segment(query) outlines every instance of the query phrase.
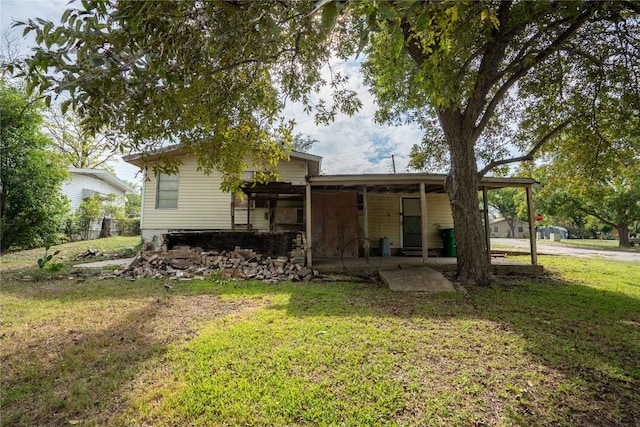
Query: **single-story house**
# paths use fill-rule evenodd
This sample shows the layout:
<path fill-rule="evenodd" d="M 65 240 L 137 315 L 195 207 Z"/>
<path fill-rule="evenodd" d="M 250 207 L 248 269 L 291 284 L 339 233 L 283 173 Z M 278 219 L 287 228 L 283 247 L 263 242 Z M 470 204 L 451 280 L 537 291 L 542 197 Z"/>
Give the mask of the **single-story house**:
<path fill-rule="evenodd" d="M 504 218 L 498 218 L 490 221 L 490 227 L 491 237 L 508 238 L 529 238 L 530 236 L 529 224 L 527 222 L 517 219 L 514 220 L 514 230 L 512 230 L 508 220 Z"/>
<path fill-rule="evenodd" d="M 125 183 L 109 171 L 105 169 L 75 168 L 73 167 L 69 169 L 70 177 L 62 186 L 62 193 L 68 197 L 73 212 L 77 211 L 83 200 L 96 195 L 105 198 L 110 194 L 114 194 L 123 200 L 126 194 L 134 193 L 135 191 Z M 94 238 L 98 236 L 100 232 L 100 221 L 92 226 L 89 238 Z"/>
<path fill-rule="evenodd" d="M 279 163 L 279 181 L 266 184 L 247 184 L 243 200 L 220 190 L 222 175 L 216 172 L 206 175 L 198 170 L 197 159 L 178 146 L 173 146 L 151 153 L 124 156 L 124 160 L 143 169 L 145 174 L 142 199 L 141 232 L 143 240 L 160 244 L 166 234 L 195 233 L 209 231 L 249 231 L 265 233 L 299 232 L 304 236 L 304 251 L 307 263 L 311 265 L 313 257 L 356 257 L 365 255 L 421 255 L 425 261 L 428 256 L 441 255 L 443 246 L 440 230 L 453 228 L 453 221 L 449 200 L 444 188 L 446 175 L 417 173 L 385 174 L 320 175 L 322 158 L 308 153 L 291 152 L 289 161 Z M 536 181 L 526 178 L 482 178 L 479 189 L 485 193 L 490 189 L 513 186 L 526 188 L 529 192 Z M 161 156 L 176 156 L 182 163 L 176 175 L 153 174 L 151 166 Z M 478 212 L 483 215 L 488 225 L 488 208 Z M 249 179 L 253 171 L 249 170 L 244 173 Z M 535 249 L 531 259 L 535 265 Z"/>

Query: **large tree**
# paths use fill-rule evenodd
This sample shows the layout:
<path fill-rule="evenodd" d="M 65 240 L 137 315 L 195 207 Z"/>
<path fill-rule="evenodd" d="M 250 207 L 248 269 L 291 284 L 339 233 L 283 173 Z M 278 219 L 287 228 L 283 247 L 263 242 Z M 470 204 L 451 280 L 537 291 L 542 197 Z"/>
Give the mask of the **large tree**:
<path fill-rule="evenodd" d="M 115 159 L 118 153 L 115 149 L 117 136 L 115 132 L 107 130 L 96 133 L 90 133 L 82 126 L 80 117 L 74 110 L 62 115 L 57 108 L 53 107 L 45 114 L 44 126 L 53 143 L 55 149 L 62 154 L 69 165 L 78 168 L 109 168 L 109 162 Z"/>
<path fill-rule="evenodd" d="M 488 284 L 489 271 L 478 210 L 477 183 L 490 170 L 521 159 L 531 159 L 539 147 L 571 124 L 572 111 L 554 103 L 562 87 L 535 85 L 557 64 L 565 74 L 583 78 L 577 71 L 592 52 L 606 52 L 608 62 L 622 59 L 637 46 L 638 6 L 636 2 L 529 2 L 495 1 L 472 2 L 376 1 L 209 1 L 162 2 L 158 1 L 84 1 L 81 8 L 65 12 L 59 26 L 43 20 L 24 23 L 26 31 L 34 30 L 41 45 L 23 68 L 30 79 L 30 86 L 44 92 L 69 93 L 69 103 L 83 115 L 85 124 L 96 129 L 106 125 L 124 132 L 131 138 L 121 148 L 147 149 L 153 141 L 178 140 L 199 157 L 202 170 L 219 169 L 225 173 L 225 189 L 237 189 L 246 154 L 269 170 L 284 156 L 291 143 L 290 124 L 281 114 L 285 99 L 300 100 L 319 122 L 331 120 L 338 109 L 351 114 L 361 105 L 352 92 L 345 89 L 342 75 L 331 73 L 332 102 L 316 101 L 310 95 L 322 82 L 321 68 L 333 54 L 345 58 L 364 49 L 367 56 L 364 72 L 380 104 L 379 121 L 394 123 L 414 120 L 426 127 L 437 124 L 436 137 L 425 142 L 429 153 L 445 154 L 450 172 L 446 184 L 457 231 L 459 279 L 467 283 Z M 535 139 L 517 137 L 515 130 L 547 104 L 559 111 L 536 124 Z M 590 35 L 593 30 L 601 34 L 617 30 L 619 52 L 606 49 L 613 40 Z M 508 160 L 509 142 L 523 152 Z M 629 61 L 629 68 L 638 67 L 637 61 Z"/>
<path fill-rule="evenodd" d="M 38 102 L 29 99 L 18 89 L 13 88 L 0 81 L 0 161 L 0 253 L 12 247 L 31 248 L 55 242 L 60 233 L 63 221 L 69 207 L 68 202 L 61 192 L 61 184 L 68 176 L 58 155 L 48 150 L 50 142 L 39 130 L 42 120 Z"/>
<path fill-rule="evenodd" d="M 582 114 L 573 103 L 562 103 L 564 87 L 579 86 L 594 77 L 588 72 L 594 64 L 603 69 L 616 64 L 626 64 L 617 70 L 626 77 L 638 70 L 638 4 L 631 2 L 499 2 L 461 2 L 425 3 L 419 9 L 414 2 L 380 2 L 387 29 L 374 36 L 365 66 L 367 79 L 374 89 L 381 107 L 378 117 L 382 122 L 397 123 L 408 120 L 420 123 L 428 130 L 417 160 L 426 165 L 425 159 L 451 163 L 446 188 L 450 198 L 458 242 L 459 272 L 463 281 L 487 283 L 488 271 L 478 208 L 477 189 L 478 180 L 493 169 L 522 160 L 531 160 L 544 144 L 558 137 L 568 128 L 583 125 L 575 119 Z M 588 99 L 597 104 L 608 102 L 605 92 L 591 93 Z M 520 131 L 526 124 L 528 132 Z"/>

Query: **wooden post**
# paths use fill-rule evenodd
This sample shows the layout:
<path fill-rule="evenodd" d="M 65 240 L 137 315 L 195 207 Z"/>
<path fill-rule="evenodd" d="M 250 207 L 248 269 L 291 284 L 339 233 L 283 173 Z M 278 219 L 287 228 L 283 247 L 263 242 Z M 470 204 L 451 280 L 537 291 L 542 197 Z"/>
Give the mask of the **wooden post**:
<path fill-rule="evenodd" d="M 231 197 L 231 230 L 234 231 L 235 231 L 235 194 L 236 193 L 232 192 Z"/>
<path fill-rule="evenodd" d="M 533 206 L 532 191 L 532 187 L 527 185 L 526 190 L 527 205 L 528 211 L 529 223 L 530 241 L 531 257 L 531 261 L 532 265 L 537 265 L 537 245 L 535 231 L 535 219 Z"/>
<path fill-rule="evenodd" d="M 251 194 L 250 192 L 247 196 L 247 230 L 250 230 L 251 228 Z"/>
<path fill-rule="evenodd" d="M 307 266 L 312 266 L 312 231 L 311 222 L 312 218 L 311 203 L 311 185 L 308 181 L 306 184 L 305 203 L 305 217 L 306 225 L 305 223 L 306 245 L 306 250 Z"/>
<path fill-rule="evenodd" d="M 369 260 L 369 252 L 370 246 L 368 238 L 369 236 L 368 232 L 369 227 L 368 208 L 368 202 L 367 189 L 366 184 L 363 188 L 363 225 L 364 249 L 366 261 L 368 264 Z"/>
<path fill-rule="evenodd" d="M 487 188 L 483 186 L 482 188 L 483 196 L 483 212 L 485 227 L 485 236 L 487 253 L 488 263 L 491 264 L 491 256 L 490 233 L 490 229 L 488 209 L 488 193 Z"/>
<path fill-rule="evenodd" d="M 422 262 L 427 264 L 428 258 L 428 243 L 427 239 L 428 223 L 427 213 L 426 194 L 425 186 L 424 182 L 419 184 L 420 194 L 421 222 L 421 230 Z"/>

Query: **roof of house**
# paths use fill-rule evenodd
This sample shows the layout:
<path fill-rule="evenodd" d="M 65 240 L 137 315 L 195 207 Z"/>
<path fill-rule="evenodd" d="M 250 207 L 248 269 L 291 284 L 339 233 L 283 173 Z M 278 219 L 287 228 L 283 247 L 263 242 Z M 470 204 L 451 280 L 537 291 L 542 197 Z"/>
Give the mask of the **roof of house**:
<path fill-rule="evenodd" d="M 122 191 L 125 193 L 135 193 L 135 190 L 133 189 L 106 169 L 75 168 L 73 167 L 68 169 L 71 174 L 90 176 L 103 181 L 109 184 L 113 187 Z"/>
<path fill-rule="evenodd" d="M 152 159 L 163 154 L 168 155 L 175 156 L 187 154 L 187 150 L 180 144 L 175 144 L 144 152 L 131 154 L 123 157 L 123 160 L 141 168 L 145 166 L 143 161 Z M 309 161 L 316 162 L 318 163 L 318 170 L 321 166 L 322 158 L 323 157 L 307 153 L 293 151 L 288 154 L 292 158 Z"/>
<path fill-rule="evenodd" d="M 489 224 L 493 224 L 501 222 L 506 221 L 506 218 L 497 218 L 490 221 L 489 220 Z M 518 219 L 515 219 L 516 223 L 521 222 L 519 223 L 529 224 L 527 223 L 529 222 Z"/>

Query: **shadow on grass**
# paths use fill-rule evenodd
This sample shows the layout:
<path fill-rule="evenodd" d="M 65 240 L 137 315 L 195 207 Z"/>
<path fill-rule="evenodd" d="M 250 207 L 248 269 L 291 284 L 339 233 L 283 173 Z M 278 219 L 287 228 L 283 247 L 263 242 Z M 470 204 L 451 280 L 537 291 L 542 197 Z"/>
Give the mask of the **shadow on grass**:
<path fill-rule="evenodd" d="M 161 314 L 162 310 L 160 305 L 153 303 L 128 313 L 117 322 L 100 331 L 87 331 L 80 328 L 63 331 L 51 329 L 57 335 L 48 337 L 45 331 L 39 331 L 40 341 L 23 343 L 15 348 L 14 352 L 2 360 L 3 369 L 2 388 L 3 425 L 65 425 L 82 422 L 96 423 L 96 420 L 82 420 L 90 413 L 104 421 L 124 403 L 123 390 L 147 360 L 160 355 L 166 351 L 167 343 L 146 332 L 144 326 Z"/>
<path fill-rule="evenodd" d="M 530 359 L 558 373 L 564 380 L 559 389 L 548 388 L 525 399 L 514 399 L 514 408 L 508 416 L 512 422 L 522 425 L 640 425 L 640 319 L 640 300 L 622 293 L 606 291 L 570 282 L 547 279 L 505 281 L 489 288 L 472 289 L 468 295 L 454 294 L 427 295 L 396 293 L 373 283 L 340 283 L 318 284 L 289 283 L 274 285 L 255 282 L 236 282 L 216 285 L 206 281 L 172 282 L 175 294 L 208 294 L 230 298 L 257 298 L 270 295 L 287 295 L 286 301 L 271 305 L 269 309 L 285 311 L 288 316 L 305 319 L 319 317 L 370 317 L 376 319 L 400 319 L 405 326 L 422 319 L 447 320 L 479 320 L 493 322 L 506 332 L 520 335 L 526 342 L 525 351 Z M 60 339 L 59 348 L 50 350 L 54 356 L 43 354 L 39 361 L 28 361 L 35 356 L 29 348 L 19 349 L 11 358 L 12 363 L 30 362 L 15 370 L 20 373 L 3 380 L 3 387 L 11 391 L 4 395 L 3 410 L 12 409 L 13 418 L 2 422 L 25 424 L 35 415 L 17 410 L 24 399 L 42 399 L 32 407 L 41 407 L 37 418 L 51 425 L 61 424 L 88 411 L 117 411 L 120 396 L 145 361 L 164 354 L 167 342 L 148 335 L 140 326 L 160 316 L 162 309 L 152 303 L 131 313 L 107 329 L 78 338 L 71 335 Z M 162 293 L 162 280 L 135 282 L 119 281 L 91 283 L 96 292 L 75 292 L 74 287 L 83 285 L 60 283 L 59 287 L 44 283 L 10 287 L 8 292 L 15 296 L 43 300 L 80 301 L 103 298 L 114 298 L 114 292 L 129 299 Z M 35 374 L 42 379 L 35 383 L 28 379 Z M 40 349 L 47 349 L 46 343 L 36 343 Z"/>
<path fill-rule="evenodd" d="M 346 316 L 402 319 L 408 326 L 415 319 L 468 320 L 487 320 L 499 324 L 504 331 L 517 334 L 526 341 L 526 353 L 531 359 L 561 375 L 565 380 L 558 390 L 550 389 L 528 399 L 519 400 L 511 415 L 513 421 L 522 425 L 612 425 L 619 426 L 640 425 L 640 300 L 622 293 L 606 291 L 579 284 L 545 278 L 521 280 L 514 279 L 486 288 L 472 289 L 468 295 L 454 294 L 428 295 L 397 293 L 373 284 L 320 284 L 316 285 L 292 284 L 274 286 L 269 292 L 290 294 L 288 302 L 272 309 L 285 309 L 289 316 L 302 317 Z M 227 286 L 221 293 L 234 295 L 263 294 L 266 289 L 261 285 L 239 285 Z M 555 417 L 549 418 L 549 412 L 555 413 Z"/>

